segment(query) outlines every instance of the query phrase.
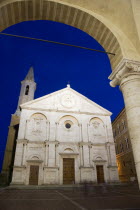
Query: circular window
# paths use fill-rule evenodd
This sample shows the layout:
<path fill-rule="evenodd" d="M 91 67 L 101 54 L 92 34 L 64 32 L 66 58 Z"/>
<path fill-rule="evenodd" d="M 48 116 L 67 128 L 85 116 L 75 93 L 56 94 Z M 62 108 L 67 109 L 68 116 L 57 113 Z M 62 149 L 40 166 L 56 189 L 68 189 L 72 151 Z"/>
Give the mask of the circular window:
<path fill-rule="evenodd" d="M 65 126 L 68 130 L 69 129 L 71 128 L 71 124 L 70 123 L 66 123 Z"/>

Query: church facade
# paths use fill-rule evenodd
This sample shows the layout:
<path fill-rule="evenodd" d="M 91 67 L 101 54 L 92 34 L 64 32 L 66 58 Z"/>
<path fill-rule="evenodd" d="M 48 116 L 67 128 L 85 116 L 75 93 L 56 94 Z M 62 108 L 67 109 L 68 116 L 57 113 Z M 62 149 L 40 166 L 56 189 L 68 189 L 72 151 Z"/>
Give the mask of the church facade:
<path fill-rule="evenodd" d="M 104 182 L 109 183 L 118 181 L 118 172 L 116 164 L 116 157 L 110 117 L 111 113 L 71 88 L 69 84 L 67 87 L 63 89 L 37 99 L 21 104 L 19 130 L 17 140 L 12 179 L 11 184 L 36 185 L 59 184 L 57 185 L 66 184 L 77 184 L 85 182 L 100 183 Z M 35 87 L 34 79 L 28 78 L 28 84 L 23 88 L 24 90 L 20 95 L 20 100 L 26 96 L 30 95 L 34 95 Z"/>

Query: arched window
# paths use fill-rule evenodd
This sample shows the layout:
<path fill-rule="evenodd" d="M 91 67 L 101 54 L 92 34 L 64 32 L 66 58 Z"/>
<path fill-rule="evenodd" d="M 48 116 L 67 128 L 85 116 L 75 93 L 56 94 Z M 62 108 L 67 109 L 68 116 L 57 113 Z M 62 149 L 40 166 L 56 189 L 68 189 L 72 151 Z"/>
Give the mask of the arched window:
<path fill-rule="evenodd" d="M 117 127 L 118 131 L 118 134 L 120 134 L 120 125 L 118 123 Z"/>
<path fill-rule="evenodd" d="M 113 133 L 115 139 L 116 136 L 116 130 L 114 128 Z"/>
<path fill-rule="evenodd" d="M 122 120 L 122 128 L 124 131 L 126 127 L 125 122 L 126 121 Z"/>
<path fill-rule="evenodd" d="M 73 123 L 72 121 L 68 120 L 64 122 L 66 128 L 69 129 L 72 127 Z"/>
<path fill-rule="evenodd" d="M 116 154 L 120 154 L 119 153 L 118 145 L 116 145 L 115 149 L 116 147 Z"/>
<path fill-rule="evenodd" d="M 25 95 L 28 95 L 29 91 L 29 85 L 26 86 Z"/>
<path fill-rule="evenodd" d="M 127 137 L 125 139 L 126 144 L 126 148 L 129 149 L 129 141 Z"/>
<path fill-rule="evenodd" d="M 123 143 L 121 143 L 120 146 L 120 152 L 123 152 L 124 150 Z"/>

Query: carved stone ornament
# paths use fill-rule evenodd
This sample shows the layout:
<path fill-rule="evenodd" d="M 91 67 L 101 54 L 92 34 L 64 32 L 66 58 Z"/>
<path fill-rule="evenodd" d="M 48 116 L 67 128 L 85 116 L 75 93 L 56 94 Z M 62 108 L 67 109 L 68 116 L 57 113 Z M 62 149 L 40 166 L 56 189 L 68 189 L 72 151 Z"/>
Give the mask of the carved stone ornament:
<path fill-rule="evenodd" d="M 67 95 L 63 95 L 61 98 L 61 102 L 62 106 L 63 106 L 67 108 L 72 108 L 75 104 L 75 98 L 70 94 L 65 94 Z"/>
<path fill-rule="evenodd" d="M 136 61 L 132 61 L 127 59 L 123 59 L 115 69 L 109 77 L 110 80 L 112 80 L 110 83 L 111 86 L 114 87 L 118 85 L 120 85 L 120 84 L 122 80 L 122 79 L 126 78 L 130 75 L 135 75 L 140 73 L 140 62 Z"/>
<path fill-rule="evenodd" d="M 137 65 L 134 63 L 126 62 L 126 67 L 134 72 L 140 72 L 140 64 L 138 65 Z"/>
<path fill-rule="evenodd" d="M 42 125 L 41 121 L 42 123 L 42 119 L 36 118 L 34 118 L 33 127 L 32 134 L 35 135 L 40 135 L 38 134 L 42 133 L 42 128 L 41 123 Z"/>
<path fill-rule="evenodd" d="M 92 123 L 94 128 L 97 129 L 99 127 L 100 123 L 96 121 Z"/>

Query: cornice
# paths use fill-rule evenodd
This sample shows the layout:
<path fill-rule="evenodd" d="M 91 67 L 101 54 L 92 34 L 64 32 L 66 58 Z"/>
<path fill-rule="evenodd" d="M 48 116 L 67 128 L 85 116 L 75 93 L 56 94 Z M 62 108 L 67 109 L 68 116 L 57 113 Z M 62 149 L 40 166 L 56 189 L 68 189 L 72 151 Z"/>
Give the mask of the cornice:
<path fill-rule="evenodd" d="M 57 166 L 52 167 L 50 166 L 46 166 L 46 165 L 42 168 L 45 169 L 51 169 L 49 170 L 54 169 L 60 170 L 59 169 L 59 167 Z"/>
<path fill-rule="evenodd" d="M 125 106 L 119 113 L 116 117 L 112 122 L 112 127 L 116 125 L 115 124 L 119 123 L 117 122 L 119 121 L 123 120 L 121 119 L 125 117 L 126 118 Z"/>
<path fill-rule="evenodd" d="M 79 145 L 79 147 L 86 145 L 90 146 L 91 148 L 92 144 L 91 142 L 86 142 L 82 141 L 78 143 Z"/>
<path fill-rule="evenodd" d="M 132 153 L 132 149 L 130 147 L 130 149 L 124 152 L 122 152 L 116 155 L 116 158 L 118 158 L 125 155 L 129 153 Z"/>
<path fill-rule="evenodd" d="M 16 165 L 12 168 L 19 169 L 23 169 L 21 168 L 25 169 L 27 167 L 25 165 L 21 165 L 21 166 Z"/>
<path fill-rule="evenodd" d="M 104 161 L 104 163 L 108 161 L 106 160 L 93 160 L 94 163 L 103 163 Z"/>
<path fill-rule="evenodd" d="M 80 166 L 79 169 L 94 169 L 92 170 L 96 169 L 92 166 Z"/>
<path fill-rule="evenodd" d="M 109 114 L 97 113 L 88 112 L 76 111 L 63 110 L 53 109 L 37 108 L 33 107 L 35 108 L 28 107 L 24 107 L 23 109 L 22 107 L 22 110 L 26 110 L 39 111 L 54 112 L 60 113 L 64 113 L 79 114 L 87 115 L 100 116 L 111 116 Z"/>
<path fill-rule="evenodd" d="M 69 142 L 53 141 L 47 141 L 49 140 L 41 141 L 32 141 L 25 139 L 17 139 L 17 143 L 21 143 L 25 144 L 29 143 L 27 144 L 38 144 L 46 146 L 50 144 L 55 144 L 56 146 L 63 145 L 76 145 L 80 147 L 85 145 L 86 146 L 92 147 L 93 146 L 107 146 L 114 145 L 114 142 L 110 142 L 100 143 L 97 142 L 93 143 L 89 141 L 90 142 L 79 141 L 81 142 Z"/>
<path fill-rule="evenodd" d="M 17 139 L 17 141 L 16 139 L 17 143 L 22 143 L 26 144 L 29 143 L 29 140 L 25 139 Z"/>
<path fill-rule="evenodd" d="M 66 155 L 71 156 L 76 156 L 80 154 L 78 153 L 70 153 L 62 152 L 64 153 L 59 153 L 59 155 L 64 156 L 68 156 Z"/>
<path fill-rule="evenodd" d="M 42 163 L 44 161 L 42 160 L 26 160 L 26 162 L 37 163 Z"/>
<path fill-rule="evenodd" d="M 113 88 L 114 87 L 118 85 L 120 85 L 120 84 L 124 78 L 126 78 L 131 75 L 131 76 L 138 75 L 140 76 L 140 63 L 139 61 L 135 61 L 126 59 L 123 59 L 111 74 L 108 78 L 113 81 L 110 82 L 110 84 Z"/>

